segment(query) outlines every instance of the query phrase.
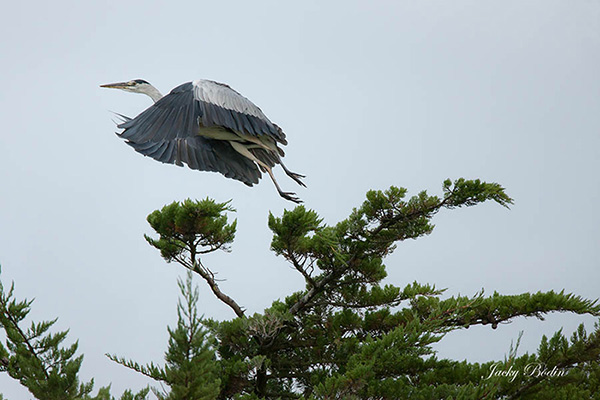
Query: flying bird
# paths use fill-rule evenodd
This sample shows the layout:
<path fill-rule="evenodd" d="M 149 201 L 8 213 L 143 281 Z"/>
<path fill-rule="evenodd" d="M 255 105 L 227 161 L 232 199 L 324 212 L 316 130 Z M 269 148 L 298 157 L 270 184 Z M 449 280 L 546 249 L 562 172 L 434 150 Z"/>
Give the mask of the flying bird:
<path fill-rule="evenodd" d="M 284 153 L 280 146 L 287 144 L 286 136 L 280 127 L 270 121 L 256 105 L 227 85 L 209 80 L 198 80 L 180 85 L 164 96 L 153 86 L 143 79 L 137 79 L 132 81 L 100 85 L 104 88 L 112 88 L 148 95 L 155 103 L 133 119 L 119 114 L 123 122 L 117 126 L 123 131 L 117 134 L 138 152 L 161 162 L 182 166 L 186 164 L 190 169 L 218 172 L 229 178 L 236 179 L 250 186 L 258 183 L 262 172 L 268 173 L 278 192 L 283 198 L 298 203 L 302 202 L 295 193 L 283 191 L 275 179 L 272 169 L 277 164 L 281 165 L 286 174 L 301 186 L 305 186 L 301 179 L 304 175 L 292 172 L 281 162 Z"/>

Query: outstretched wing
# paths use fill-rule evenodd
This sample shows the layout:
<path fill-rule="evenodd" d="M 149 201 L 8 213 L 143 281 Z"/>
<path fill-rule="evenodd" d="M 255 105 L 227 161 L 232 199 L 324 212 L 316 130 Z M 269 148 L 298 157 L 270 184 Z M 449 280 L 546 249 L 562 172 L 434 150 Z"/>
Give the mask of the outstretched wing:
<path fill-rule="evenodd" d="M 281 144 L 286 144 L 285 135 L 281 129 L 267 118 L 257 106 L 226 85 L 206 80 L 200 80 L 180 85 L 135 118 L 118 125 L 123 131 L 119 135 L 138 152 L 162 162 L 180 165 L 185 162 L 191 169 L 219 172 L 228 177 L 239 180 L 249 185 L 256 184 L 262 175 L 255 164 L 234 150 L 228 142 L 199 136 L 201 128 L 217 128 L 229 130 L 245 135 L 261 136 L 265 134 Z"/>

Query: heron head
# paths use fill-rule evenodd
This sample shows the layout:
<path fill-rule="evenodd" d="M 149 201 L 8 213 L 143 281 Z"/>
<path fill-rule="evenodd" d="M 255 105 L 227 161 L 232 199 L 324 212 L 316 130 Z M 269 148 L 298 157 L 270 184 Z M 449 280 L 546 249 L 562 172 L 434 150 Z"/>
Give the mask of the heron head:
<path fill-rule="evenodd" d="M 164 96 L 153 86 L 146 81 L 141 79 L 131 80 L 131 81 L 115 83 L 100 85 L 100 87 L 107 88 L 113 88 L 135 93 L 139 93 L 144 94 L 150 97 L 155 103 Z"/>
<path fill-rule="evenodd" d="M 107 88 L 112 88 L 119 89 L 131 92 L 139 93 L 143 93 L 150 85 L 147 81 L 141 79 L 131 80 L 132 81 L 114 83 L 108 84 L 100 85 L 100 87 Z"/>

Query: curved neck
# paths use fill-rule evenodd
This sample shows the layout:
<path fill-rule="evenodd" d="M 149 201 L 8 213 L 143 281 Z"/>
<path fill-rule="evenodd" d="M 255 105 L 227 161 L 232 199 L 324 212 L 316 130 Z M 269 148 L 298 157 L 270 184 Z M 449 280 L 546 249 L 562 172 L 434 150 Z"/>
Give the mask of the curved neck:
<path fill-rule="evenodd" d="M 158 89 L 157 89 L 153 86 L 149 84 L 143 86 L 143 90 L 140 90 L 140 93 L 146 94 L 148 96 L 156 103 L 157 101 L 163 97 L 163 96 Z"/>

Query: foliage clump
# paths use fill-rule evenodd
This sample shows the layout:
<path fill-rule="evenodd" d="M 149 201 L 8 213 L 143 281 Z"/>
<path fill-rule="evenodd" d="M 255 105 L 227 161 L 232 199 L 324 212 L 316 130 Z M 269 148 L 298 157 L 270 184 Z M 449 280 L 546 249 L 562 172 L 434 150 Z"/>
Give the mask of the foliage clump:
<path fill-rule="evenodd" d="M 208 198 L 200 201 L 195 201 L 188 199 L 182 202 L 174 202 L 162 208 L 151 213 L 147 218 L 148 223 L 160 235 L 158 240 L 145 235 L 146 240 L 154 247 L 160 250 L 163 257 L 168 261 L 178 260 L 188 252 L 194 252 L 189 256 L 211 252 L 219 249 L 229 251 L 229 245 L 234 241 L 237 221 L 229 224 L 225 211 L 231 212 L 236 210 L 229 206 L 229 202 L 218 203 Z"/>

